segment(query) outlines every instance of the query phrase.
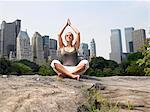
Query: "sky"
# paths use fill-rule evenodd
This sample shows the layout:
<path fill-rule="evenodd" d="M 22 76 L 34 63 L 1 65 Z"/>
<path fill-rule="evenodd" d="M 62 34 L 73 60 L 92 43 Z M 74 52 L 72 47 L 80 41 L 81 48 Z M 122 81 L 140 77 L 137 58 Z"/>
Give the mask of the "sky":
<path fill-rule="evenodd" d="M 21 19 L 21 30 L 26 31 L 31 39 L 35 32 L 39 32 L 43 36 L 48 34 L 50 38 L 57 39 L 57 33 L 67 20 L 67 18 L 70 18 L 72 24 L 74 24 L 80 32 L 81 36 L 81 42 L 88 43 L 90 48 L 90 42 L 94 37 L 96 44 L 96 48 L 97 56 L 101 56 L 109 60 L 109 53 L 111 52 L 110 41 L 111 29 L 121 29 L 122 37 L 123 51 L 126 52 L 125 40 L 124 33 L 124 28 L 129 27 L 134 27 L 136 30 L 141 28 L 146 30 L 146 36 L 150 38 L 150 1 L 142 1 L 138 0 L 134 1 L 135 0 L 129 1 L 116 1 L 110 0 L 112 1 L 85 1 L 87 0 L 79 1 L 62 1 L 64 0 L 56 1 L 13 1 L 0 1 L 0 24 L 4 19 L 7 23 L 12 22 L 17 19 Z M 73 32 L 71 28 L 67 27 L 66 32 L 71 30 Z"/>

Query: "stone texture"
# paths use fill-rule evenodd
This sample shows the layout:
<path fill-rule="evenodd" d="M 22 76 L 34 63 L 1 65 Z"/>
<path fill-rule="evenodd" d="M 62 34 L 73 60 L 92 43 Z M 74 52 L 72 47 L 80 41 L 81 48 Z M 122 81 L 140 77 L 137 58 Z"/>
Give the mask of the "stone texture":
<path fill-rule="evenodd" d="M 120 112 L 150 112 L 150 77 L 121 77 L 117 76 L 113 77 L 105 77 L 101 78 L 91 77 L 83 77 L 85 78 L 80 80 L 82 81 L 77 81 L 73 79 L 65 78 L 66 79 L 61 79 L 56 76 L 42 76 L 34 75 L 30 76 L 9 76 L 5 78 L 5 77 L 0 76 L 0 112 L 77 112 L 79 106 L 80 106 L 87 100 L 84 91 L 94 87 L 95 88 L 101 92 L 103 96 L 108 98 L 111 100 L 112 104 L 118 102 L 118 105 L 120 105 Z M 132 110 L 129 110 L 129 107 L 132 107 Z"/>

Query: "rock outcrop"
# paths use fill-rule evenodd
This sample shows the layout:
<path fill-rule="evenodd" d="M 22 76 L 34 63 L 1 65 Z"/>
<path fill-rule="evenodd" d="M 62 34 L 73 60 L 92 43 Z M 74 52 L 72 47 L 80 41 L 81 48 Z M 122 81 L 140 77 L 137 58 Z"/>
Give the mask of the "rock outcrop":
<path fill-rule="evenodd" d="M 117 103 L 120 107 L 119 112 L 150 112 L 150 77 L 128 77 L 130 76 L 123 77 L 119 76 L 109 77 L 103 77 L 99 78 L 93 77 L 85 77 L 80 80 L 82 81 L 78 81 L 73 79 L 66 78 L 62 79 L 57 77 L 58 76 L 43 76 L 33 75 L 31 76 L 18 76 L 0 77 L 0 112 L 82 112 L 83 109 L 79 109 L 85 104 L 87 100 L 87 96 L 86 92 L 90 90 L 92 88 L 94 88 L 101 93 L 102 93 L 103 97 L 110 99 L 112 104 L 116 104 Z"/>

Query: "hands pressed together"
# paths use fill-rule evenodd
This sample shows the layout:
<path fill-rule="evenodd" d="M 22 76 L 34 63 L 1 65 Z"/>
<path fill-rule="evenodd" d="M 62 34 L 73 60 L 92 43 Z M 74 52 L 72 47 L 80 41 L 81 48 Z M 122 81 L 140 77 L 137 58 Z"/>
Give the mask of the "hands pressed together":
<path fill-rule="evenodd" d="M 66 24 L 66 26 L 71 26 L 71 22 L 69 18 L 68 17 Z"/>
<path fill-rule="evenodd" d="M 67 20 L 67 23 L 70 27 L 71 25 L 71 23 L 69 17 Z"/>

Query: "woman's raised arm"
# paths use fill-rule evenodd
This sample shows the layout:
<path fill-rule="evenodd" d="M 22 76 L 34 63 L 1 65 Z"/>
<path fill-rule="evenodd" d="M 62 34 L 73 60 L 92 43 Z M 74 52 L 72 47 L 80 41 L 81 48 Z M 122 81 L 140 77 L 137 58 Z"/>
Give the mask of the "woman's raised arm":
<path fill-rule="evenodd" d="M 74 44 L 77 49 L 79 49 L 80 45 L 80 33 L 78 29 L 72 24 L 71 23 L 69 18 L 67 22 L 68 24 L 73 30 L 76 34 L 76 37 L 75 44 Z"/>
<path fill-rule="evenodd" d="M 58 33 L 58 38 L 59 48 L 65 47 L 64 46 L 62 38 L 62 35 L 65 29 L 68 25 L 68 22 L 66 22 L 63 26 Z"/>

